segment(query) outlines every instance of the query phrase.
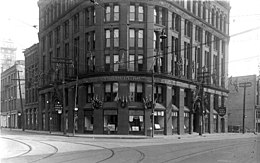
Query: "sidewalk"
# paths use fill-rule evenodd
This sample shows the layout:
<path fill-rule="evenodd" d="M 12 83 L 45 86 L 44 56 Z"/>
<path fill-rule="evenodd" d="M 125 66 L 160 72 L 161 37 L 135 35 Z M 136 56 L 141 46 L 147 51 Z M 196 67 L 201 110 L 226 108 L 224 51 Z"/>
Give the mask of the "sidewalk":
<path fill-rule="evenodd" d="M 0 134 L 1 136 L 1 132 L 4 131 L 24 132 L 31 133 L 41 134 L 58 136 L 77 137 L 85 138 L 98 139 L 189 139 L 196 138 L 201 139 L 206 138 L 227 137 L 225 138 L 236 137 L 250 137 L 257 136 L 256 134 L 252 133 L 244 133 L 246 134 L 238 133 L 211 133 L 213 134 L 206 133 L 201 136 L 197 133 L 180 135 L 175 134 L 173 135 L 154 135 L 154 137 L 143 135 L 116 135 L 110 134 L 112 135 L 100 134 L 84 134 L 76 133 L 74 136 L 73 133 L 68 133 L 65 135 L 64 136 L 63 132 L 55 132 L 57 131 L 52 132 L 48 131 L 28 130 L 22 131 L 22 129 L 16 129 L 2 128 Z"/>

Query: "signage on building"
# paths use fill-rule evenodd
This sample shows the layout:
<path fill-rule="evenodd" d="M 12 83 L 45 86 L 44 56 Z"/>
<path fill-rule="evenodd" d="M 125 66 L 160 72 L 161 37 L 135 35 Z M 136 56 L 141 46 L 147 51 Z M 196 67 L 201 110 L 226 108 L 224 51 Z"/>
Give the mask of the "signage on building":
<path fill-rule="evenodd" d="M 219 112 L 219 115 L 223 117 L 224 115 L 225 117 L 226 111 L 226 107 L 219 107 L 218 114 Z"/>

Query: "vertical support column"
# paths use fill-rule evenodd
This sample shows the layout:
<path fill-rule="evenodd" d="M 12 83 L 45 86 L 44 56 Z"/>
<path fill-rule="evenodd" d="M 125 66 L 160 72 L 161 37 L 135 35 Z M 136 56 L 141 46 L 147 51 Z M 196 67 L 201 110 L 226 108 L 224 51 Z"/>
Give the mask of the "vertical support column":
<path fill-rule="evenodd" d="M 188 114 L 190 115 L 189 120 L 189 134 L 192 134 L 193 132 L 193 127 L 194 125 L 193 124 L 194 114 L 192 110 L 193 110 L 193 94 L 191 90 L 191 88 L 188 93 L 188 97 L 187 95 L 188 99 L 188 108 L 190 109 L 190 113 Z"/>
<path fill-rule="evenodd" d="M 144 52 L 144 54 L 147 54 L 147 58 L 146 62 L 144 66 L 145 67 L 144 71 L 151 72 L 151 68 L 153 68 L 152 65 L 153 67 L 154 58 L 152 57 L 154 54 L 153 40 L 154 34 L 154 6 L 147 5 L 147 22 L 147 30 L 145 30 L 147 35 L 147 36 L 151 36 L 153 37 L 144 37 L 144 48 L 146 45 L 146 48 Z"/>
<path fill-rule="evenodd" d="M 145 112 L 145 135 L 149 134 L 147 132 L 152 126 L 151 117 L 150 117 L 152 112 L 151 109 L 146 109 Z M 145 98 L 147 97 L 150 101 L 152 97 L 151 98 L 152 90 L 152 85 L 150 84 L 145 84 Z"/>
<path fill-rule="evenodd" d="M 45 96 L 44 100 L 43 103 L 44 101 L 45 111 L 45 125 L 44 123 L 45 127 L 45 131 L 48 131 L 49 129 L 49 115 L 48 110 L 49 112 L 48 105 L 46 102 L 47 99 L 48 101 L 48 93 L 46 93 Z M 29 108 L 28 111 L 29 113 Z M 29 116 L 28 117 L 29 119 Z"/>
<path fill-rule="evenodd" d="M 166 72 L 167 74 L 172 73 L 173 73 L 172 71 L 171 73 L 173 64 L 172 62 L 173 56 L 175 54 L 170 53 L 174 50 L 171 49 L 173 48 L 171 44 L 172 42 L 172 36 L 168 34 L 172 32 L 171 30 L 172 26 L 172 23 L 168 23 L 168 28 L 165 30 L 167 30 L 166 33 L 167 33 L 169 37 L 167 37 L 167 41 L 165 40 L 166 43 L 165 44 L 166 47 L 165 48 L 166 52 L 165 53 L 166 61 L 165 59 L 166 63 Z M 172 17 L 171 14 L 173 13 L 168 11 L 168 21 L 166 22 L 172 22 Z"/>
<path fill-rule="evenodd" d="M 177 107 L 179 108 L 178 121 L 178 134 L 180 135 L 184 134 L 184 88 L 180 88 L 178 89 L 177 90 Z"/>
<path fill-rule="evenodd" d="M 129 70 L 128 69 L 129 47 L 128 40 L 129 22 L 129 17 L 128 19 L 129 13 L 129 2 L 127 1 L 123 2 L 125 3 L 120 3 L 120 17 L 119 21 L 120 27 L 120 33 L 123 33 L 119 35 L 120 39 L 120 60 L 124 61 L 123 62 L 123 64 L 120 64 L 120 70 L 125 71 Z M 126 17 L 123 17 L 124 16 Z"/>
<path fill-rule="evenodd" d="M 165 127 L 166 130 L 165 131 L 166 135 L 172 135 L 172 86 L 167 85 L 166 88 L 166 108 L 165 123 L 166 126 Z"/>
<path fill-rule="evenodd" d="M 129 112 L 128 107 L 122 108 L 119 102 L 118 109 L 118 134 L 128 134 L 129 132 L 129 121 L 128 123 L 129 117 Z M 127 98 L 129 87 L 128 88 L 128 83 L 119 83 L 119 91 L 118 93 L 120 98 L 124 97 Z"/>
<path fill-rule="evenodd" d="M 213 133 L 214 131 L 214 126 L 215 128 L 214 123 L 213 115 L 214 101 L 214 94 L 210 94 L 210 100 L 209 104 L 210 102 L 209 111 L 209 133 Z"/>
<path fill-rule="evenodd" d="M 86 87 L 81 85 L 81 86 L 78 87 L 78 110 L 79 108 L 78 113 L 78 132 L 80 133 L 84 133 L 84 106 L 86 103 Z"/>
<path fill-rule="evenodd" d="M 221 120 L 222 117 L 220 116 L 218 116 L 218 122 L 217 120 L 218 124 L 218 132 L 221 133 L 222 132 L 221 127 L 222 127 Z M 221 108 L 221 95 L 219 95 L 218 98 L 218 106 L 217 113 L 220 106 Z"/>
<path fill-rule="evenodd" d="M 184 37 L 185 23 L 185 19 L 181 17 L 180 19 L 181 19 L 180 23 L 181 25 L 180 30 L 179 34 L 180 32 L 179 37 L 180 43 L 178 49 L 180 49 L 180 53 L 179 51 L 180 54 L 179 54 L 182 61 L 182 69 L 181 76 L 185 75 L 184 74 L 184 69 L 185 71 L 184 66 L 185 66 L 184 63 L 184 50 L 182 50 L 184 47 L 184 43 L 183 39 Z"/>
<path fill-rule="evenodd" d="M 104 122 L 103 112 L 103 108 L 99 108 L 101 109 L 95 109 L 93 113 L 94 118 L 93 127 L 94 130 L 93 131 L 94 134 L 103 134 Z M 98 97 L 101 101 L 104 96 L 104 88 L 101 82 L 99 83 L 95 83 L 94 86 L 94 92 L 95 90 L 94 94 L 95 96 L 99 96 Z"/>
<path fill-rule="evenodd" d="M 42 122 L 42 114 L 44 105 L 43 104 L 43 95 L 40 94 L 38 98 L 39 102 L 39 105 L 37 115 L 38 113 L 37 120 L 38 123 L 37 130 L 42 130 L 43 129 L 42 126 L 43 125 Z M 26 118 L 25 113 L 26 113 L 24 109 L 24 113 L 22 121 L 23 121 L 23 125 L 27 124 L 25 122 L 25 116 Z"/>
<path fill-rule="evenodd" d="M 75 97 L 74 99 L 75 91 L 73 88 L 69 88 L 68 91 L 68 119 L 67 117 L 68 121 L 68 132 L 71 133 L 73 132 L 74 122 L 74 111 L 73 106 L 74 108 L 74 103 Z"/>
<path fill-rule="evenodd" d="M 104 63 L 104 35 L 105 37 L 104 28 L 104 24 L 103 26 L 104 20 L 104 13 L 105 11 L 102 5 L 95 5 L 96 13 L 96 18 L 100 18 L 101 19 L 96 19 L 95 34 L 98 39 L 96 39 L 96 45 L 98 45 L 99 46 L 95 46 L 95 57 L 97 62 L 96 63 L 97 71 L 104 71 L 102 70 Z M 84 64 L 86 64 L 85 62 Z"/>

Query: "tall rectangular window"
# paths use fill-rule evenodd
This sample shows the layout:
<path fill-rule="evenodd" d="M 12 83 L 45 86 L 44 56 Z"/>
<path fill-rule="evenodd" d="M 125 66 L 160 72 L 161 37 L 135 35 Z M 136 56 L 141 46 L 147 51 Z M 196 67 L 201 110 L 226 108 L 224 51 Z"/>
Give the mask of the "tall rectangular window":
<path fill-rule="evenodd" d="M 86 33 L 85 36 L 85 46 L 86 52 L 90 50 L 90 37 L 89 33 Z"/>
<path fill-rule="evenodd" d="M 154 88 L 154 99 L 157 101 L 155 102 L 162 103 L 163 103 L 163 89 L 161 85 L 156 85 Z"/>
<path fill-rule="evenodd" d="M 89 26 L 90 22 L 90 12 L 88 7 L 85 11 L 85 23 L 86 27 Z"/>
<path fill-rule="evenodd" d="M 115 5 L 114 8 L 114 21 L 119 21 L 119 5 Z"/>
<path fill-rule="evenodd" d="M 119 29 L 114 29 L 114 47 L 119 47 Z"/>
<path fill-rule="evenodd" d="M 130 39 L 129 42 L 129 46 L 131 47 L 135 47 L 135 30 L 134 29 L 130 29 L 129 32 L 129 36 L 130 34 L 129 39 Z"/>
<path fill-rule="evenodd" d="M 130 97 L 130 101 L 141 102 L 142 102 L 143 98 L 143 85 L 142 83 L 138 83 L 130 82 L 129 87 Z"/>
<path fill-rule="evenodd" d="M 60 42 L 60 27 L 59 25 L 56 29 L 56 43 L 59 44 Z"/>
<path fill-rule="evenodd" d="M 69 21 L 66 21 L 64 24 L 64 35 L 65 39 L 69 37 Z"/>
<path fill-rule="evenodd" d="M 93 84 L 87 84 L 86 87 L 86 102 L 89 103 L 90 103 L 94 96 L 94 89 Z"/>
<path fill-rule="evenodd" d="M 95 24 L 96 24 L 96 11 L 94 7 L 92 9 L 92 23 Z"/>
<path fill-rule="evenodd" d="M 143 6 L 139 6 L 138 9 L 138 21 L 142 21 L 140 22 L 144 21 L 144 7 Z"/>
<path fill-rule="evenodd" d="M 110 71 L 110 55 L 106 55 L 105 58 L 105 71 L 108 72 Z"/>
<path fill-rule="evenodd" d="M 130 63 L 129 61 L 129 67 L 130 71 L 134 71 L 135 69 L 135 55 L 131 54 L 129 55 L 129 59 Z"/>
<path fill-rule="evenodd" d="M 144 30 L 143 29 L 139 29 L 138 34 L 138 46 L 139 48 L 143 48 L 143 40 Z"/>
<path fill-rule="evenodd" d="M 118 97 L 118 84 L 117 82 L 113 82 L 111 83 L 105 83 L 105 101 L 110 102 L 115 101 L 115 98 Z"/>
<path fill-rule="evenodd" d="M 135 5 L 130 5 L 130 11 L 129 20 L 131 21 L 135 21 Z"/>
<path fill-rule="evenodd" d="M 108 22 L 110 21 L 111 13 L 111 7 L 110 6 L 106 6 L 105 9 L 105 21 Z"/>
<path fill-rule="evenodd" d="M 108 29 L 106 30 L 105 31 L 105 46 L 106 48 L 110 47 L 110 41 L 111 37 L 110 34 L 110 30 Z"/>
<path fill-rule="evenodd" d="M 79 30 L 79 14 L 77 14 L 79 13 L 75 14 L 73 19 L 74 23 L 74 33 L 78 32 Z"/>
<path fill-rule="evenodd" d="M 118 71 L 119 67 L 119 55 L 115 54 L 117 55 L 114 55 L 114 63 L 113 68 L 114 66 L 113 70 L 115 71 Z"/>
<path fill-rule="evenodd" d="M 53 43 L 52 38 L 52 32 L 49 32 L 49 38 L 48 36 L 49 40 L 49 48 L 51 48 Z"/>
<path fill-rule="evenodd" d="M 93 31 L 92 34 L 92 50 L 95 50 L 95 44 L 96 38 L 95 31 Z"/>
<path fill-rule="evenodd" d="M 139 54 L 141 55 L 138 55 L 138 63 L 137 61 L 138 65 L 138 70 L 139 72 L 143 70 L 143 55 Z"/>

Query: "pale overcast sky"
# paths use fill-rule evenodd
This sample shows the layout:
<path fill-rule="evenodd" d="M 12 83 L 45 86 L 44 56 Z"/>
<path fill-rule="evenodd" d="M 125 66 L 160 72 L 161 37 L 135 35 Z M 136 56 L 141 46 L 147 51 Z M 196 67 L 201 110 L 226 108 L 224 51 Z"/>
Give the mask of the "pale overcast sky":
<path fill-rule="evenodd" d="M 37 29 L 33 28 L 34 25 L 38 25 L 38 11 L 37 0 L 0 0 L 0 19 L 1 23 L 0 30 L 0 40 L 7 38 L 11 38 L 15 43 L 18 48 L 17 59 L 23 59 L 23 55 L 22 50 L 29 47 L 38 41 Z M 234 37 L 231 37 L 230 41 L 229 52 L 229 69 L 228 76 L 238 76 L 254 74 L 259 75 L 259 70 L 258 65 L 260 65 L 260 29 Z M 231 3 L 230 26 L 230 35 L 236 34 L 251 28 L 260 27 L 260 0 L 231 0 L 230 3 Z"/>

